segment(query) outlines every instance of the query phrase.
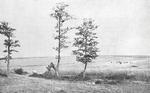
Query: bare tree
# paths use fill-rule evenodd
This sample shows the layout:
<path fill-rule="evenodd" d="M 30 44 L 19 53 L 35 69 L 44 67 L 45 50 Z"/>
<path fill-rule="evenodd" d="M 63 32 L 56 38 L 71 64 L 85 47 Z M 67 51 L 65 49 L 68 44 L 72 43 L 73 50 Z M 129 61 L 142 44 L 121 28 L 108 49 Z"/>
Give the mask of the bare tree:
<path fill-rule="evenodd" d="M 68 47 L 66 44 L 67 44 L 66 40 L 68 37 L 67 38 L 66 34 L 71 28 L 68 27 L 66 28 L 63 27 L 64 22 L 68 21 L 69 20 L 73 18 L 68 14 L 69 13 L 64 10 L 69 6 L 66 4 L 62 3 L 58 3 L 56 7 L 55 9 L 54 7 L 54 13 L 51 14 L 52 17 L 56 19 L 57 23 L 56 28 L 55 26 L 57 35 L 54 39 L 58 40 L 58 46 L 54 48 L 57 52 L 57 58 L 56 56 L 57 60 L 57 63 L 55 73 L 56 71 L 56 76 L 59 77 L 59 66 L 61 58 L 61 50 Z"/>
<path fill-rule="evenodd" d="M 98 55 L 97 56 L 98 48 L 95 46 L 99 43 L 94 39 L 98 38 L 96 37 L 96 33 L 92 32 L 96 29 L 97 29 L 98 26 L 94 25 L 94 20 L 90 19 L 84 19 L 83 23 L 80 27 L 79 25 L 76 29 L 79 31 L 76 34 L 77 38 L 76 36 L 75 41 L 73 44 L 74 46 L 78 48 L 78 49 L 73 51 L 73 54 L 76 55 L 76 60 L 83 63 L 85 66 L 84 65 L 84 70 L 82 71 L 80 75 L 82 75 L 83 79 L 85 77 L 85 73 L 87 66 L 88 63 L 92 62 L 92 60 L 96 58 Z"/>
<path fill-rule="evenodd" d="M 2 52 L 7 53 L 6 59 L 7 63 L 7 72 L 9 72 L 10 60 L 12 58 L 11 55 L 13 52 L 19 52 L 13 48 L 18 47 L 20 47 L 19 42 L 18 40 L 13 40 L 14 35 L 13 32 L 17 29 L 11 28 L 8 24 L 8 22 L 1 22 L 0 28 L 1 34 L 5 36 L 6 38 L 4 41 L 5 48 L 7 48 Z"/>

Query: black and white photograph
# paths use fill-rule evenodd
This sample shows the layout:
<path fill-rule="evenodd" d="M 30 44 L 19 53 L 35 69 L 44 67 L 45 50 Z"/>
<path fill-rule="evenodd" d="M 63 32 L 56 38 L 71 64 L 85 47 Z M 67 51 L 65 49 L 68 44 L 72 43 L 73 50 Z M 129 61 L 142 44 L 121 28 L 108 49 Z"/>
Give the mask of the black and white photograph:
<path fill-rule="evenodd" d="M 150 0 L 0 0 L 0 93 L 150 93 Z"/>

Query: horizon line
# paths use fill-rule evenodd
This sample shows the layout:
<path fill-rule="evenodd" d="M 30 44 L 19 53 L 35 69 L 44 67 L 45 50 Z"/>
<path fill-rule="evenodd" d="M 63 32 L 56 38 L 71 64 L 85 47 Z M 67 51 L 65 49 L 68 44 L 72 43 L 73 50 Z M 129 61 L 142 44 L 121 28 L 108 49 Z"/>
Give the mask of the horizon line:
<path fill-rule="evenodd" d="M 120 56 L 129 57 L 134 57 L 138 56 L 143 57 L 150 57 L 150 55 L 100 55 L 97 57 L 106 56 L 116 56 L 120 57 L 118 56 L 122 57 Z M 56 57 L 54 56 L 33 56 L 29 57 L 31 56 L 27 56 L 25 57 L 15 57 L 12 59 L 18 59 L 31 58 L 43 58 Z M 68 56 L 61 56 L 64 57 L 70 57 Z M 76 56 L 74 55 L 69 55 L 72 56 Z"/>

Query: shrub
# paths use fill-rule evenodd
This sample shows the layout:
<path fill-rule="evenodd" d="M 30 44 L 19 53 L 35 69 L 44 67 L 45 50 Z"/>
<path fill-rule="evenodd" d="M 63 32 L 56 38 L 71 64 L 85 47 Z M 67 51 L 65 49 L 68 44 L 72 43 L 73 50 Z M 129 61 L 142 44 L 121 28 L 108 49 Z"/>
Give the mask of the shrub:
<path fill-rule="evenodd" d="M 21 68 L 17 68 L 19 69 L 14 69 L 14 71 L 15 73 L 20 75 L 27 74 L 27 72 L 26 72 Z"/>
<path fill-rule="evenodd" d="M 0 76 L 7 77 L 8 77 L 7 72 L 0 69 Z"/>
<path fill-rule="evenodd" d="M 54 74 L 50 71 L 47 71 L 45 72 L 41 75 L 45 78 L 49 79 L 56 78 Z"/>
<path fill-rule="evenodd" d="M 130 67 L 137 67 L 139 66 L 133 65 Z"/>
<path fill-rule="evenodd" d="M 125 72 L 117 72 L 115 73 L 111 73 L 105 76 L 105 79 L 117 80 L 121 80 L 130 79 L 130 80 L 135 79 L 135 76 L 134 75 L 130 75 Z"/>
<path fill-rule="evenodd" d="M 105 84 L 109 84 L 113 85 L 116 84 L 121 83 L 121 81 L 117 80 L 105 80 L 104 82 Z"/>
<path fill-rule="evenodd" d="M 55 70 L 54 64 L 52 63 L 46 67 L 47 71 L 43 72 L 45 73 L 39 74 L 35 72 L 32 72 L 34 73 L 28 76 L 32 77 L 36 77 L 49 79 L 56 78 L 55 75 L 54 71 L 53 70 Z M 53 69 L 52 71 L 51 68 L 53 68 Z"/>
<path fill-rule="evenodd" d="M 52 73 L 49 71 L 45 71 L 45 72 L 41 74 L 35 73 L 35 72 L 28 76 L 33 77 L 43 78 L 50 79 L 55 78 L 54 74 L 53 76 Z"/>
<path fill-rule="evenodd" d="M 136 73 L 135 78 L 135 80 L 141 81 L 150 82 L 150 74 L 145 72 L 146 73 L 142 72 L 144 73 Z"/>
<path fill-rule="evenodd" d="M 42 78 L 44 76 L 42 74 L 34 73 L 28 76 L 31 77 L 37 77 Z"/>
<path fill-rule="evenodd" d="M 120 81 L 116 80 L 106 80 L 98 79 L 100 80 L 96 80 L 95 83 L 96 84 L 113 84 L 111 85 L 116 84 L 120 83 Z"/>
<path fill-rule="evenodd" d="M 104 81 L 97 80 L 96 79 L 95 84 L 102 84 L 103 82 Z"/>
<path fill-rule="evenodd" d="M 68 93 L 66 91 L 62 90 L 58 91 L 55 93 Z"/>

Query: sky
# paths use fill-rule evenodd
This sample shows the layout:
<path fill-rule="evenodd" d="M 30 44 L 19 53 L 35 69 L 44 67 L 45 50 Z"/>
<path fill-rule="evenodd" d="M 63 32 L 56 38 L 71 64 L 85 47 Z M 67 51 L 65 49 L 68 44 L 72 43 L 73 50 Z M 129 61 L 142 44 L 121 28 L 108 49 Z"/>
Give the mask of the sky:
<path fill-rule="evenodd" d="M 19 52 L 14 54 L 15 57 L 34 57 L 55 56 L 57 52 L 52 49 L 58 43 L 52 38 L 56 35 L 54 28 L 56 24 L 56 20 L 49 16 L 53 11 L 53 7 L 55 7 L 57 3 L 63 2 L 69 5 L 66 11 L 68 11 L 75 19 L 66 23 L 69 26 L 77 26 L 81 24 L 83 18 L 91 18 L 95 20 L 95 24 L 99 26 L 95 31 L 98 37 L 97 41 L 99 42 L 98 47 L 100 51 L 99 54 L 102 55 L 150 55 L 150 16 L 150 0 L 0 0 L 0 21 L 5 21 L 9 22 L 10 26 L 16 28 L 15 35 L 16 39 L 20 40 L 21 47 L 17 49 L 21 52 Z M 62 56 L 68 56 L 72 55 L 72 50 L 74 49 L 70 43 L 69 48 L 62 51 Z M 4 37 L 0 34 L 0 57 L 6 55 L 2 52 L 4 48 L 3 41 Z M 68 32 L 69 37 L 68 41 L 73 42 L 75 30 Z"/>

